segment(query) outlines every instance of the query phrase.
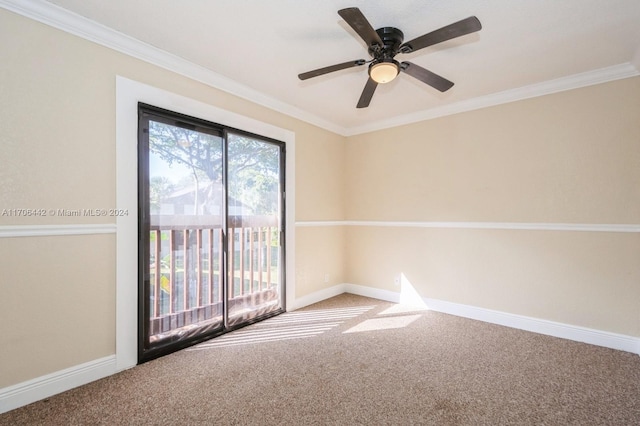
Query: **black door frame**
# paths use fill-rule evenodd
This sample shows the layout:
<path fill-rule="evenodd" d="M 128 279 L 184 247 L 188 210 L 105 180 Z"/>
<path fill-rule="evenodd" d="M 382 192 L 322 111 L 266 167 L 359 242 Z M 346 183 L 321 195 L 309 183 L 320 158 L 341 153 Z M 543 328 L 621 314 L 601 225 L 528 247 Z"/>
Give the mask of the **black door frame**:
<path fill-rule="evenodd" d="M 138 364 L 160 357 L 279 314 L 285 312 L 286 301 L 286 247 L 285 243 L 286 219 L 286 178 L 286 144 L 280 141 L 231 127 L 219 125 L 215 123 L 139 102 L 138 107 L 138 262 Z M 148 266 L 150 262 L 150 250 L 148 240 L 150 225 L 149 194 L 149 152 L 148 123 L 151 116 L 156 121 L 197 131 L 204 130 L 204 133 L 221 135 L 223 142 L 223 221 L 221 230 L 223 242 L 223 264 L 221 268 L 223 315 L 223 320 L 220 326 L 197 335 L 176 341 L 149 347 L 149 325 L 150 307 Z M 280 243 L 280 308 L 241 323 L 230 325 L 228 321 L 228 229 L 228 221 L 227 172 L 228 146 L 227 133 L 244 135 L 278 146 L 280 153 Z"/>

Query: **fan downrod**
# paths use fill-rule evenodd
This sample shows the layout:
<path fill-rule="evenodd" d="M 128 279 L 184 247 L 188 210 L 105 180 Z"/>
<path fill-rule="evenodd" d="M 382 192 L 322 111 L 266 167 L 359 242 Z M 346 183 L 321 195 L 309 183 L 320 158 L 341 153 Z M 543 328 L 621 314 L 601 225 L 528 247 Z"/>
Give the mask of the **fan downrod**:
<path fill-rule="evenodd" d="M 383 27 L 376 30 L 376 32 L 383 42 L 384 46 L 381 47 L 376 45 L 370 46 L 368 50 L 371 56 L 377 59 L 381 57 L 384 58 L 393 58 L 398 52 L 400 45 L 403 43 L 404 35 L 402 31 L 393 27 Z"/>

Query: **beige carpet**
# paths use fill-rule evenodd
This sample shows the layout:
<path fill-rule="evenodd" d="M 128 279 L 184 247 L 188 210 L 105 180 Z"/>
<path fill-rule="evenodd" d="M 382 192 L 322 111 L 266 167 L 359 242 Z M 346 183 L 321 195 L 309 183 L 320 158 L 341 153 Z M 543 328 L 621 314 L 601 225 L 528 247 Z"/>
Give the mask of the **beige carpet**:
<path fill-rule="evenodd" d="M 13 411 L 0 416 L 1 425 L 420 425 L 640 425 L 640 356 L 428 311 L 411 311 L 386 302 L 345 294 L 295 312 L 290 312 L 121 373 Z"/>

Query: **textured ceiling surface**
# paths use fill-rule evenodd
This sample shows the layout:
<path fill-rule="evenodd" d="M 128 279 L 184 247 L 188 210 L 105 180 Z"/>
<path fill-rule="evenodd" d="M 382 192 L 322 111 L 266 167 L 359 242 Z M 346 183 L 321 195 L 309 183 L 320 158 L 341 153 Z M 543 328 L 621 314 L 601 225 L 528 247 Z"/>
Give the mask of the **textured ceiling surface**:
<path fill-rule="evenodd" d="M 640 67 L 640 0 L 490 0 L 405 0 L 383 1 L 327 0 L 321 1 L 281 0 L 182 0 L 46 0 L 51 3 L 201 66 L 270 98 L 343 129 L 365 128 L 373 123 L 415 114 L 485 96 L 623 64 Z M 356 59 L 370 59 L 365 44 L 336 12 L 345 7 L 359 7 L 374 28 L 392 26 L 403 30 L 406 41 L 469 16 L 477 16 L 483 26 L 482 30 L 411 53 L 397 56 L 398 60 L 409 60 L 454 82 L 453 88 L 443 94 L 403 73 L 391 83 L 379 85 L 368 109 L 355 109 L 356 104 L 367 80 L 367 66 L 361 66 L 302 81 L 297 78 L 298 73 Z"/>

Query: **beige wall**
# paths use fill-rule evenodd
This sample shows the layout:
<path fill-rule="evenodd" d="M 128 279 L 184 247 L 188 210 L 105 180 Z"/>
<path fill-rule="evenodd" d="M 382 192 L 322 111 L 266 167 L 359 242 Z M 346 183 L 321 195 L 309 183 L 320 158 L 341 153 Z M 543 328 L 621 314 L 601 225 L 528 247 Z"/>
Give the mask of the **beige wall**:
<path fill-rule="evenodd" d="M 585 223 L 639 223 L 640 216 L 640 77 L 614 82 L 512 103 L 349 138 L 346 154 L 348 163 L 346 216 L 350 220 L 393 220 Z"/>
<path fill-rule="evenodd" d="M 296 228 L 296 246 L 297 250 L 296 265 L 296 293 L 298 297 L 307 295 L 334 285 L 345 283 L 346 254 L 345 249 L 346 244 L 344 227 L 305 227 Z"/>
<path fill-rule="evenodd" d="M 0 115 L 3 125 L 0 134 L 0 210 L 14 208 L 51 209 L 114 208 L 116 187 L 115 80 L 118 75 L 166 90 L 292 131 L 296 139 L 296 220 L 343 220 L 343 160 L 344 138 L 178 75 L 0 9 Z M 115 234 L 99 235 L 0 238 L 0 260 L 3 273 L 0 282 L 0 334 L 4 343 L 0 347 L 0 388 L 18 383 L 115 353 Z M 0 226 L 115 223 L 115 218 L 65 217 L 20 217 L 0 216 Z M 344 282 L 342 256 L 332 255 L 323 259 L 321 276 L 304 278 L 297 297 L 322 286 L 325 269 L 333 282 Z M 308 266 L 319 248 L 309 243 L 307 233 L 301 231 L 301 243 L 294 254 Z M 343 231 L 323 235 L 322 251 L 340 254 L 344 245 Z"/>
<path fill-rule="evenodd" d="M 2 280 L 0 286 L 2 304 L 0 330 L 2 341 L 0 349 L 0 388 L 12 384 L 104 357 L 115 353 L 115 235 L 90 235 L 86 236 L 64 236 L 9 238 L 0 238 L 0 258 L 2 262 Z"/>
<path fill-rule="evenodd" d="M 640 269 L 639 265 L 640 237 L 637 233 L 565 232 L 514 230 L 406 228 L 400 227 L 367 227 L 353 226 L 347 231 L 348 282 L 393 291 L 401 290 L 394 285 L 394 278 L 402 274 L 422 297 L 440 300 L 632 336 L 640 336 Z"/>
<path fill-rule="evenodd" d="M 514 223 L 640 224 L 640 77 L 609 83 L 474 111 L 350 138 L 347 143 L 347 187 L 346 218 L 351 221 L 496 222 L 507 226 Z M 347 278 L 350 283 L 397 291 L 392 279 L 403 272 L 421 296 L 640 337 L 640 237 L 639 233 L 579 232 L 541 230 L 396 228 L 375 226 L 353 226 L 347 232 Z"/>

